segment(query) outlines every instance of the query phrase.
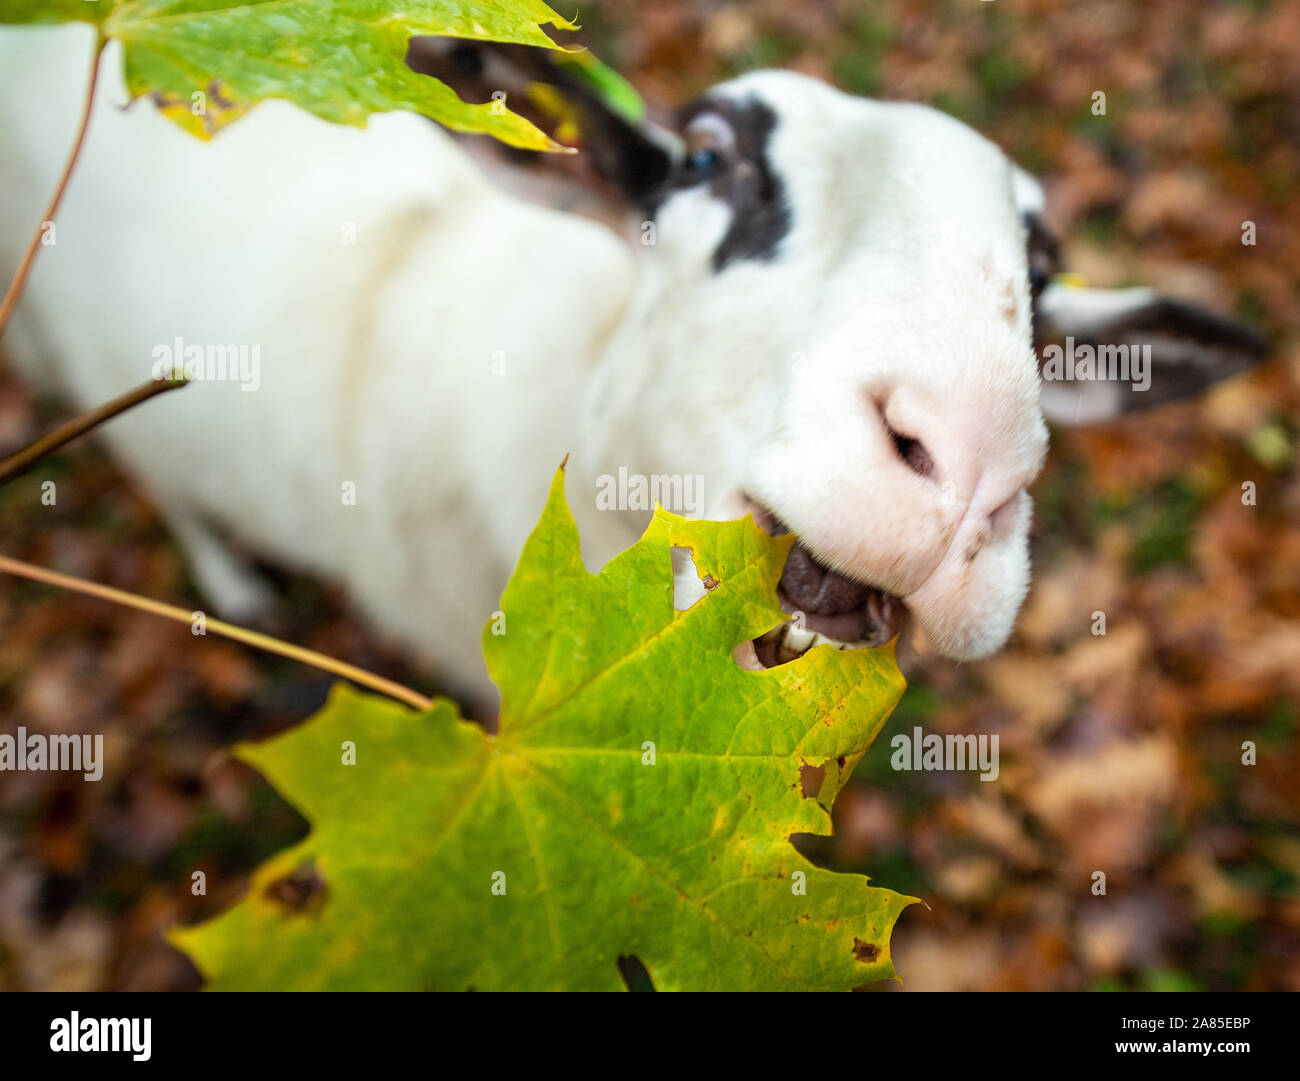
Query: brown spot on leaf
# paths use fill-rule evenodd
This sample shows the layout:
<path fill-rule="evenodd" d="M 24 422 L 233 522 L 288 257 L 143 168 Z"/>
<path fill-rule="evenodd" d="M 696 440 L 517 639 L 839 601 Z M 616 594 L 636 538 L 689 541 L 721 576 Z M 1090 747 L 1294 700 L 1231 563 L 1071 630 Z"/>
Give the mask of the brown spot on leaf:
<path fill-rule="evenodd" d="M 711 591 L 719 585 L 719 581 L 710 574 L 703 578 L 702 583 L 707 591 Z"/>
<path fill-rule="evenodd" d="M 879 958 L 879 949 L 876 945 L 864 942 L 862 940 L 855 937 L 854 942 L 854 955 L 856 960 L 865 963 L 873 963 Z"/>
<path fill-rule="evenodd" d="M 206 90 L 206 94 L 210 103 L 214 104 L 223 109 L 232 109 L 236 107 L 236 103 L 233 101 L 224 97 L 221 90 L 222 84 L 221 80 L 215 78 L 209 81 Z"/>
<path fill-rule="evenodd" d="M 289 874 L 270 883 L 263 894 L 296 914 L 318 908 L 324 901 L 328 893 L 326 883 L 313 862 L 307 861 Z"/>

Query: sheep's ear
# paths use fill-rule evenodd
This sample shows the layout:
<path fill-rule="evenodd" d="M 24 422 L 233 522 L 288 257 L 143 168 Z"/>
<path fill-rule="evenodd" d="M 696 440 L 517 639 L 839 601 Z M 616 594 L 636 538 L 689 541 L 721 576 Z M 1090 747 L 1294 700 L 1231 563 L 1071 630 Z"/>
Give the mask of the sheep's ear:
<path fill-rule="evenodd" d="M 1249 328 L 1195 305 L 1159 295 L 1149 289 L 1098 289 L 1077 287 L 1058 280 L 1043 287 L 1034 300 L 1034 335 L 1042 376 L 1042 408 L 1047 419 L 1064 424 L 1092 423 L 1196 393 L 1213 383 L 1247 370 L 1266 357 L 1267 344 Z"/>
<path fill-rule="evenodd" d="M 563 144 L 574 146 L 581 152 L 575 157 L 532 154 L 501 147 L 516 163 L 539 169 L 561 169 L 577 180 L 607 185 L 638 206 L 646 202 L 671 171 L 675 152 L 675 138 L 638 115 L 639 99 L 625 82 L 586 53 L 572 53 L 525 46 L 432 37 L 412 37 L 405 61 L 415 71 L 435 77 L 455 90 L 462 100 L 476 103 L 504 99 L 511 110 L 519 113 Z"/>

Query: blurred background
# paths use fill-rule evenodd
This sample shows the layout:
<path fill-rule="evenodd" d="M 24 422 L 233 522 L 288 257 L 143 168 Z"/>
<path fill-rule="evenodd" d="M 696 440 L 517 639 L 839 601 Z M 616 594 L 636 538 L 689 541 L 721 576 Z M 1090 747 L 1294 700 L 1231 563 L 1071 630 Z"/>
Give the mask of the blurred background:
<path fill-rule="evenodd" d="M 978 128 L 1047 183 L 1050 223 L 1064 241 L 1067 265 L 1097 285 L 1151 284 L 1247 319 L 1276 343 L 1275 361 L 1195 402 L 1168 406 L 1105 428 L 1054 432 L 1049 466 L 1037 486 L 1033 589 L 1010 647 L 996 659 L 976 664 L 926 663 L 836 806 L 837 836 L 805 843 L 815 860 L 928 900 L 903 914 L 893 940 L 904 989 L 1300 989 L 1300 63 L 1300 0 L 1088 0 L 753 0 L 598 0 L 580 5 L 581 40 L 628 77 L 654 107 L 679 104 L 725 77 L 768 65 L 797 68 L 858 94 L 930 102 Z M 198 976 L 159 936 L 167 926 L 211 916 L 238 898 L 251 868 L 305 833 L 307 825 L 252 771 L 223 749 L 297 724 L 324 701 L 328 676 L 209 637 L 200 651 L 179 640 L 186 628 L 21 581 L 0 581 L 0 730 L 105 731 L 106 776 L 96 785 L 50 773 L 5 773 L 0 781 L 0 989 L 192 989 Z M 0 536 L 7 554 L 189 607 L 201 600 L 147 498 L 115 469 L 92 438 L 0 491 Z M 418 686 L 427 685 L 329 587 L 267 567 L 286 596 L 274 633 Z M 1002 776 L 983 784 L 975 773 L 893 773 L 888 739 L 917 725 L 929 732 L 998 733 Z M 21 445 L 67 414 L 58 402 L 34 399 L 0 363 L 0 451 Z M 42 481 L 59 481 L 58 506 L 40 507 Z M 207 872 L 208 896 L 190 896 L 190 873 Z M 1107 116 L 1091 115 L 1093 91 L 1106 91 Z M 1107 612 L 1107 635 L 1089 633 L 1095 610 Z M 1094 870 L 1108 877 L 1106 898 L 1091 895 Z M 1242 506 L 1242 482 L 1256 483 L 1257 506 Z M 1257 765 L 1242 765 L 1244 740 L 1257 744 Z M 1257 245 L 1242 246 L 1244 221 L 1256 223 Z"/>

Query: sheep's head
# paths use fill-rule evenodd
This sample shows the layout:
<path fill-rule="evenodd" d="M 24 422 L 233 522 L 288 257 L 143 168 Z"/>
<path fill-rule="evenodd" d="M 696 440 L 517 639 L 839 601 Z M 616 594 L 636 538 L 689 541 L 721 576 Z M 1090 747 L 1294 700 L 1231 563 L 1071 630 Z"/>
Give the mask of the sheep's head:
<path fill-rule="evenodd" d="M 814 80 L 783 73 L 757 73 L 722 86 L 683 111 L 682 147 L 662 181 L 647 193 L 653 217 L 643 291 L 610 354 L 591 420 L 606 431 L 605 457 L 638 454 L 629 468 L 703 475 L 711 518 L 750 512 L 768 529 L 793 531 L 799 538 L 782 584 L 783 604 L 803 617 L 767 644 L 768 660 L 807 648 L 819 632 L 839 642 L 873 644 L 893 637 L 908 610 L 936 650 L 958 659 L 986 655 L 1004 643 L 1028 587 L 1029 485 L 1042 465 L 1048 437 L 1040 410 L 1024 227 L 1014 197 L 1012 168 L 997 148 L 960 123 L 925 107 L 876 103 L 844 95 Z"/>
<path fill-rule="evenodd" d="M 641 143 L 618 179 L 644 206 L 642 284 L 596 378 L 588 416 L 591 461 L 602 470 L 704 477 L 707 517 L 730 518 L 748 511 L 768 530 L 792 530 L 799 538 L 782 581 L 782 603 L 799 617 L 758 647 L 765 664 L 796 655 L 824 636 L 845 644 L 876 644 L 895 635 L 909 613 L 932 649 L 956 660 L 987 656 L 1006 641 L 1029 583 L 1030 485 L 1042 466 L 1047 442 L 1035 332 L 1158 345 L 1146 399 L 1135 384 L 1108 388 L 1106 415 L 1190 391 L 1259 357 L 1259 341 L 1234 325 L 1146 293 L 1075 290 L 1049 284 L 1054 248 L 1041 224 L 1041 193 L 994 145 L 958 122 L 926 107 L 861 100 L 799 75 L 761 71 L 724 84 L 682 110 L 674 140 L 657 134 Z M 1092 386 L 1055 388 L 1054 417 L 1077 415 Z"/>

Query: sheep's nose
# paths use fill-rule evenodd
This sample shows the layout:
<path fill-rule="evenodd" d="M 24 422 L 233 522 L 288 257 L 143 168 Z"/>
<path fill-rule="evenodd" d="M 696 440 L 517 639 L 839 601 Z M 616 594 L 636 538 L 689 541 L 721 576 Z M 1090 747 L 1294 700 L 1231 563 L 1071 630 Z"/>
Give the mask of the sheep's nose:
<path fill-rule="evenodd" d="M 1002 448 L 988 440 L 987 426 L 972 417 L 972 410 L 922 396 L 905 387 L 898 387 L 879 404 L 879 415 L 886 435 L 892 443 L 900 466 L 931 482 L 936 498 L 971 523 L 982 544 L 1008 538 L 1014 531 L 1030 474 L 1007 460 Z"/>

